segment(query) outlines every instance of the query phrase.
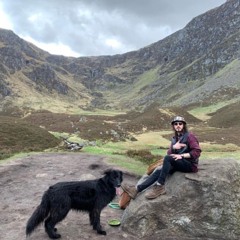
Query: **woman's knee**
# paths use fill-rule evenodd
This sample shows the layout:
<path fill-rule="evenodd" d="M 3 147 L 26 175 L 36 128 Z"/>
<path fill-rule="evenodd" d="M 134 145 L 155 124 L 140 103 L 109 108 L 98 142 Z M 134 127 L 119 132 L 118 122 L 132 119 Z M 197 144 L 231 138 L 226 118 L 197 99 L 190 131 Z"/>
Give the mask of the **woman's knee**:
<path fill-rule="evenodd" d="M 164 158 L 164 162 L 170 163 L 172 166 L 172 162 L 173 164 L 175 160 L 172 156 L 169 155 L 166 155 Z"/>
<path fill-rule="evenodd" d="M 149 176 L 147 180 L 150 182 L 153 182 L 157 180 L 161 172 L 161 169 L 155 169 Z"/>

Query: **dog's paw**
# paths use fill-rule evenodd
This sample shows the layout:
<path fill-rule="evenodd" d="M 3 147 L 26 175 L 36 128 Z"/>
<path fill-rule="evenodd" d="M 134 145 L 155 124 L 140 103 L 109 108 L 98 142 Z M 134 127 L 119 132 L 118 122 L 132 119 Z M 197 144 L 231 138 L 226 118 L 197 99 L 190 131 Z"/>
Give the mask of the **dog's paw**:
<path fill-rule="evenodd" d="M 57 232 L 51 232 L 53 233 L 48 233 L 49 238 L 53 239 L 57 239 L 61 238 L 61 234 L 55 233 Z"/>
<path fill-rule="evenodd" d="M 107 235 L 106 231 L 100 230 L 98 230 L 97 233 L 103 235 Z"/>
<path fill-rule="evenodd" d="M 51 238 L 53 239 L 57 239 L 61 238 L 61 235 L 59 234 L 55 234 L 54 236 L 53 234 Z"/>

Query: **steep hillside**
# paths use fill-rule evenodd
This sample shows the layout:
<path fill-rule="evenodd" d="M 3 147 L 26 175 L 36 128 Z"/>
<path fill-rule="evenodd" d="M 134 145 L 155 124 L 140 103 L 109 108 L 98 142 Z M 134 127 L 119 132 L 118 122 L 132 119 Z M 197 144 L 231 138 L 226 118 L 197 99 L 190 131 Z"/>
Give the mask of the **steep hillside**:
<path fill-rule="evenodd" d="M 20 152 L 42 151 L 49 148 L 56 147 L 60 142 L 60 140 L 56 138 L 47 131 L 43 129 L 38 126 L 29 124 L 30 123 L 21 119 L 12 117 L 0 116 L 0 144 L 1 148 L 0 155 L 0 160 L 9 156 L 12 154 Z"/>
<path fill-rule="evenodd" d="M 172 104 L 176 105 L 180 104 L 185 105 L 191 105 L 189 104 L 196 105 L 206 106 L 218 103 L 219 102 L 224 102 L 230 104 L 240 101 L 240 58 L 234 60 L 228 64 L 212 76 L 207 78 L 202 84 L 202 85 L 185 94 L 184 96 L 180 96 L 178 100 L 173 102 Z"/>
<path fill-rule="evenodd" d="M 212 115 L 211 119 L 209 121 L 209 125 L 212 126 L 222 128 L 230 128 L 239 127 L 240 111 L 239 103 L 234 103 L 220 109 L 211 115 Z M 232 131 L 231 129 L 230 131 Z"/>
<path fill-rule="evenodd" d="M 221 101 L 239 101 L 240 72 L 239 68 L 240 50 L 239 44 L 240 36 L 240 0 L 228 0 L 225 4 L 195 18 L 181 30 L 164 39 L 139 50 L 120 55 L 72 58 L 52 55 L 37 48 L 31 44 L 24 41 L 12 32 L 5 30 L 0 30 L 0 56 L 1 60 L 0 67 L 0 107 L 4 109 L 14 106 L 18 106 L 27 111 L 31 109 L 46 109 L 55 112 L 77 112 L 81 109 L 92 109 L 96 108 L 121 110 L 125 111 L 131 109 L 141 109 L 155 102 L 165 106 L 185 106 L 201 104 L 207 105 Z"/>
<path fill-rule="evenodd" d="M 50 107 L 53 111 L 58 109 L 63 111 L 73 104 L 77 104 L 78 108 L 84 106 L 89 102 L 89 98 L 86 88 L 79 82 L 74 80 L 71 74 L 64 70 L 60 66 L 49 64 L 46 60 L 50 53 L 45 52 L 20 38 L 11 31 L 0 29 L 0 55 L 1 59 L 0 66 L 0 91 L 1 107 L 18 106 L 23 109 L 37 109 L 41 108 L 46 109 Z M 63 57 L 69 62 L 71 58 Z"/>

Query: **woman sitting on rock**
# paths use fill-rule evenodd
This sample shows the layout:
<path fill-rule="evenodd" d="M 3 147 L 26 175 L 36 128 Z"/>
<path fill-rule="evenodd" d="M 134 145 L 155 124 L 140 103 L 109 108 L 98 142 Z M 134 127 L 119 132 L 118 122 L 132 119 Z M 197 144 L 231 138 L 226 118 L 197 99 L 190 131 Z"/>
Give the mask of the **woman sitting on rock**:
<path fill-rule="evenodd" d="M 152 185 L 151 190 L 146 193 L 145 197 L 148 199 L 153 199 L 161 195 L 166 193 L 165 188 L 165 181 L 168 174 L 178 171 L 186 173 L 198 171 L 198 163 L 201 152 L 201 147 L 200 149 L 199 143 L 195 135 L 187 130 L 187 124 L 183 117 L 177 116 L 172 120 L 171 124 L 174 131 L 174 135 L 172 139 L 170 147 L 167 152 L 167 154 L 164 158 L 163 164 L 161 169 L 157 169 L 144 181 L 135 187 L 133 186 L 129 186 L 126 184 L 122 184 L 123 190 L 128 193 L 133 200 L 138 194 Z M 153 184 L 156 182 L 155 186 Z"/>

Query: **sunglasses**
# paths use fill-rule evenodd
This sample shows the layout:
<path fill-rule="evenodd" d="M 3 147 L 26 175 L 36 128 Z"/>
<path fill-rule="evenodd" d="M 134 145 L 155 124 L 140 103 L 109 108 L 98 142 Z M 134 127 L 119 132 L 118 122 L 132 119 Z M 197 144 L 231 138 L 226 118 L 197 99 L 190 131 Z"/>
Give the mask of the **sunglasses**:
<path fill-rule="evenodd" d="M 174 125 L 175 126 L 179 125 L 180 126 L 184 125 L 183 124 L 182 122 L 175 122 Z"/>

